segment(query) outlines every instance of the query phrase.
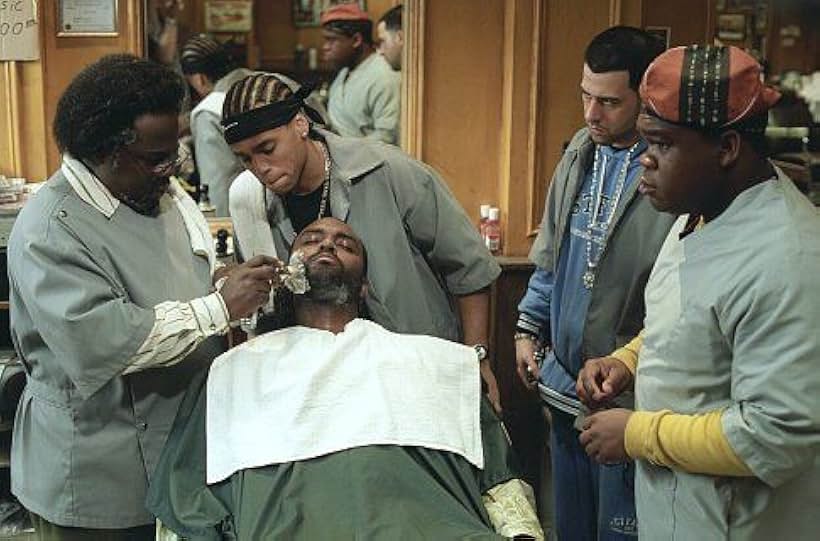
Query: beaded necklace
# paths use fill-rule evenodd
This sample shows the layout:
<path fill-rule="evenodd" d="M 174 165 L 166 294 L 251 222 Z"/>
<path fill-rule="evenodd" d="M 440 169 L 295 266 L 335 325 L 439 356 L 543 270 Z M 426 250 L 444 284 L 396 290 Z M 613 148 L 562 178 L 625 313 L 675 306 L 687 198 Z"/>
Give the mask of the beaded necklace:
<path fill-rule="evenodd" d="M 640 142 L 636 142 L 628 149 L 616 183 L 608 216 L 603 224 L 598 222 L 598 216 L 603 202 L 604 178 L 606 171 L 606 157 L 604 157 L 604 163 L 599 172 L 599 157 L 601 153 L 600 146 L 596 145 L 593 164 L 593 174 L 591 191 L 596 194 L 594 206 L 592 210 L 592 216 L 587 226 L 586 253 L 587 268 L 582 277 L 583 284 L 586 289 L 590 289 L 594 286 L 596 268 L 599 262 L 600 253 L 595 259 L 592 255 L 593 233 L 594 228 L 600 227 L 604 232 L 608 232 L 625 187 L 628 171 L 632 156 Z"/>

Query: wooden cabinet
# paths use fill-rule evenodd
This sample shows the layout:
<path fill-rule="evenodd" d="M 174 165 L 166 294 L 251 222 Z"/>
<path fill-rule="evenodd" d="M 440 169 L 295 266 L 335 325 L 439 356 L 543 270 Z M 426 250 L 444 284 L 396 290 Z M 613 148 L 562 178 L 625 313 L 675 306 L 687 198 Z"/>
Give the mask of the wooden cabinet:
<path fill-rule="evenodd" d="M 534 267 L 525 257 L 499 257 L 498 261 L 502 267 L 502 273 L 493 286 L 491 292 L 491 311 L 492 315 L 490 341 L 490 349 L 494 364 L 493 368 L 498 382 L 503 408 L 503 417 L 526 479 L 538 493 L 541 464 L 545 450 L 546 427 L 538 398 L 536 394 L 527 390 L 516 373 L 515 350 L 513 336 L 518 315 L 517 306 L 525 291 Z"/>

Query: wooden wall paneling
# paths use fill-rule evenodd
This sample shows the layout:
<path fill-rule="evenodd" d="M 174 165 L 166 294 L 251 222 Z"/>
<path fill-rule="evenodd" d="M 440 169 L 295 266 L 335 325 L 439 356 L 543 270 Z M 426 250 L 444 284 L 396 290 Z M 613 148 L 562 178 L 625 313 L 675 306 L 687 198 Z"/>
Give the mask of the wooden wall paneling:
<path fill-rule="evenodd" d="M 46 150 L 43 140 L 43 135 L 47 130 L 44 113 L 43 100 L 43 69 L 40 61 L 0 61 L 0 107 L 2 111 L 0 118 L 0 174 L 25 177 L 29 180 L 43 180 L 48 174 L 46 162 Z M 38 17 L 42 22 L 42 4 L 38 8 Z M 40 27 L 41 39 L 44 31 L 41 23 Z"/>
<path fill-rule="evenodd" d="M 712 35 L 712 20 L 713 0 L 654 0 L 642 2 L 642 9 L 643 25 L 648 26 L 663 26 L 671 28 L 670 47 L 683 45 L 711 43 Z"/>
<path fill-rule="evenodd" d="M 405 43 L 403 48 L 400 135 L 401 148 L 407 153 L 417 159 L 421 159 L 423 144 L 424 74 L 425 41 L 424 36 L 426 5 L 426 0 L 406 0 L 404 4 L 403 27 Z"/>
<path fill-rule="evenodd" d="M 424 75 L 423 140 L 422 159 L 440 172 L 470 216 L 477 221 L 479 204 L 497 202 L 500 144 L 501 109 L 503 98 L 503 48 L 498 45 L 503 42 L 505 2 L 493 0 L 450 0 L 426 3 L 424 38 Z"/>
<path fill-rule="evenodd" d="M 530 214 L 535 217 L 532 226 L 537 226 L 543 213 L 545 198 L 554 169 L 560 158 L 564 145 L 584 123 L 579 87 L 583 63 L 583 53 L 589 41 L 598 33 L 611 25 L 612 9 L 611 0 L 590 0 L 583 2 L 547 1 L 542 22 L 539 74 L 540 82 L 536 111 L 537 119 L 535 183 L 530 202 Z M 536 232 L 533 227 L 529 235 L 533 238 Z"/>
<path fill-rule="evenodd" d="M 642 12 L 643 0 L 619 0 L 620 8 L 617 14 L 617 22 L 613 22 L 613 24 L 620 24 L 637 27 L 643 27 Z"/>
<path fill-rule="evenodd" d="M 15 89 L 12 98 L 12 106 L 16 109 L 13 117 L 15 129 L 15 151 L 16 173 L 30 180 L 44 180 L 50 174 L 47 165 L 47 150 L 43 142 L 42 133 L 50 133 L 50 126 L 46 124 L 45 113 L 43 102 L 43 84 L 44 74 L 38 62 L 12 62 L 11 72 L 16 74 L 16 81 L 12 82 Z"/>
<path fill-rule="evenodd" d="M 503 54 L 503 90 L 499 180 L 497 189 L 499 206 L 502 214 L 502 229 L 504 234 L 503 253 L 507 255 L 527 255 L 530 243 L 527 236 L 539 219 L 532 211 L 533 205 L 529 202 L 534 192 L 535 167 L 536 117 L 535 113 L 539 84 L 539 54 L 541 2 L 534 0 L 508 0 L 505 4 Z"/>
<path fill-rule="evenodd" d="M 41 56 L 42 71 L 45 75 L 43 83 L 43 96 L 47 129 L 41 135 L 47 146 L 47 171 L 53 171 L 58 167 L 60 160 L 59 154 L 50 129 L 60 95 L 76 74 L 87 65 L 107 54 L 126 52 L 142 56 L 143 52 L 142 0 L 118 0 L 119 34 L 114 37 L 57 37 L 58 21 L 57 2 L 41 2 L 43 34 Z"/>
<path fill-rule="evenodd" d="M 11 62 L 2 62 L 0 65 L 0 174 L 5 175 L 13 175 L 15 168 L 14 154 L 15 138 L 15 131 L 12 118 L 16 109 L 12 103 L 11 69 L 13 65 Z"/>

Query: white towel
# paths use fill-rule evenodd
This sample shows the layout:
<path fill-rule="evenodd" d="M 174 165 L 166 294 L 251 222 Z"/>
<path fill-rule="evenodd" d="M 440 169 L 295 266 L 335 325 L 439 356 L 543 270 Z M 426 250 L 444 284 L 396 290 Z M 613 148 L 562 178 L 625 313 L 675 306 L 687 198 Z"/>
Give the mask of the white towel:
<path fill-rule="evenodd" d="M 338 451 L 368 445 L 416 446 L 457 453 L 480 469 L 484 466 L 480 426 L 480 376 L 476 353 L 472 348 L 433 337 L 395 334 L 367 320 L 353 320 L 338 334 L 300 326 L 262 335 L 218 357 L 212 365 L 207 384 L 207 483 L 219 482 L 239 470 L 314 458 Z"/>
<path fill-rule="evenodd" d="M 265 205 L 265 187 L 250 170 L 245 170 L 236 177 L 231 185 L 229 197 L 231 214 L 235 235 L 239 242 L 246 260 L 258 255 L 277 257 L 276 249 L 274 243 Z"/>

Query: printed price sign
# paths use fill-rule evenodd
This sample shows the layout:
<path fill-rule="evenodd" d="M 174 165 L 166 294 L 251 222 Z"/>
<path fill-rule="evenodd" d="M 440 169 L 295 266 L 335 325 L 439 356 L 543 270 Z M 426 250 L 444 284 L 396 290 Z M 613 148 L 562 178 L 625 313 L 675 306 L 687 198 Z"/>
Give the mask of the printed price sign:
<path fill-rule="evenodd" d="M 0 0 L 0 61 L 38 60 L 40 56 L 39 51 L 39 28 L 36 13 L 36 0 Z"/>

